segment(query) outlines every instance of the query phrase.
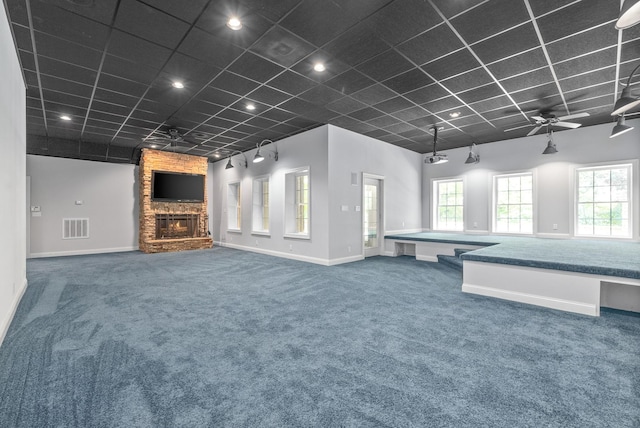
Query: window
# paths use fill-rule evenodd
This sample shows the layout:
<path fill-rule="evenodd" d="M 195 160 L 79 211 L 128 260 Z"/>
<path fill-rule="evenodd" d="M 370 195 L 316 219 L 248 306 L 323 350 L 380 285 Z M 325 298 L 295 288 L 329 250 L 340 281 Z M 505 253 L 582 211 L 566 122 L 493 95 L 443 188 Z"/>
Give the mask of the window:
<path fill-rule="evenodd" d="M 451 180 L 438 180 L 433 182 L 434 215 L 433 230 L 443 230 L 460 231 L 464 229 L 463 212 L 464 205 L 463 190 L 464 184 L 462 179 L 455 179 Z"/>
<path fill-rule="evenodd" d="M 228 223 L 227 226 L 228 230 L 233 230 L 237 231 L 241 230 L 241 188 L 239 182 L 228 183 L 227 206 Z"/>
<path fill-rule="evenodd" d="M 533 234 L 533 175 L 531 172 L 523 173 L 494 176 L 494 232 L 503 233 Z"/>
<path fill-rule="evenodd" d="M 631 184 L 632 164 L 622 164 L 620 165 L 580 168 L 576 170 L 576 221 L 575 234 L 582 236 L 609 237 L 631 237 Z"/>
<path fill-rule="evenodd" d="M 285 200 L 286 204 L 285 221 L 285 236 L 301 238 L 308 238 L 310 231 L 310 177 L 309 168 L 301 168 L 290 172 L 285 175 Z"/>
<path fill-rule="evenodd" d="M 270 223 L 269 216 L 269 177 L 261 177 L 253 180 L 253 212 L 252 231 L 255 233 L 262 233 L 266 234 L 269 233 L 269 227 Z"/>

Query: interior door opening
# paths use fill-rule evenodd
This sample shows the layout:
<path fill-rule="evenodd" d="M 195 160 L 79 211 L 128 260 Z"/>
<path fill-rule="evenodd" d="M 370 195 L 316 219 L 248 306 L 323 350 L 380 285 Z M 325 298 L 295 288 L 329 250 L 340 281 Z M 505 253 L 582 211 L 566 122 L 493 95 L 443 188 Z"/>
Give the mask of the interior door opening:
<path fill-rule="evenodd" d="M 382 234 L 383 230 L 382 187 L 383 179 L 365 175 L 363 181 L 363 244 L 365 257 L 375 256 L 381 254 L 381 249 L 383 242 Z"/>

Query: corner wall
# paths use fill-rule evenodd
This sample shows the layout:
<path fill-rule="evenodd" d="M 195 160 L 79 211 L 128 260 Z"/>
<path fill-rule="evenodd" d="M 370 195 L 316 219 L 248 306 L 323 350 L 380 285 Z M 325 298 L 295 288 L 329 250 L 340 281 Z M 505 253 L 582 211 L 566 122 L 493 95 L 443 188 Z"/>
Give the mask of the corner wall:
<path fill-rule="evenodd" d="M 537 236 L 567 238 L 573 235 L 573 176 L 575 167 L 608 162 L 636 160 L 640 159 L 640 120 L 627 120 L 627 124 L 635 129 L 614 139 L 609 138 L 613 124 L 598 125 L 553 133 L 558 153 L 550 155 L 541 155 L 547 144 L 547 138 L 545 133 L 532 136 L 479 145 L 477 149 L 481 159 L 478 164 L 464 164 L 470 150 L 466 148 L 443 151 L 450 158 L 448 163 L 437 165 L 423 165 L 423 185 L 422 196 L 423 228 L 428 231 L 431 227 L 431 180 L 436 179 L 461 177 L 465 179 L 466 232 L 489 233 L 491 229 L 492 189 L 492 176 L 498 174 L 534 169 L 537 182 L 537 209 L 534 215 L 537 226 Z M 638 238 L 639 221 L 638 194 L 640 171 L 636 170 L 634 179 L 634 190 L 633 197 L 635 201 L 634 238 Z M 552 227 L 557 223 L 557 231 Z"/>
<path fill-rule="evenodd" d="M 4 338 L 26 285 L 26 176 L 25 169 L 26 147 L 26 94 L 24 82 L 5 10 L 2 6 L 0 15 L 0 78 L 3 82 L 0 86 L 0 126 L 3 138 L 3 152 L 0 160 L 0 222 L 3 226 L 3 236 L 0 242 L 0 345 Z"/>

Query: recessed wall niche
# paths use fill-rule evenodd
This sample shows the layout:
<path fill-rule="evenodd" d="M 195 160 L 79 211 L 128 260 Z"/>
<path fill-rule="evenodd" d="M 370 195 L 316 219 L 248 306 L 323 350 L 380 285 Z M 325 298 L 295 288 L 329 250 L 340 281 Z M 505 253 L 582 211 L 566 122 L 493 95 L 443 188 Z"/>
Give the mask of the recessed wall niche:
<path fill-rule="evenodd" d="M 151 253 L 212 248 L 212 239 L 208 233 L 208 220 L 206 178 L 208 167 L 207 158 L 177 153 L 166 152 L 149 149 L 142 149 L 139 171 L 140 177 L 140 188 L 139 247 L 142 252 Z M 188 174 L 196 174 L 204 176 L 204 196 L 202 202 L 157 201 L 152 200 L 152 180 L 154 171 Z"/>

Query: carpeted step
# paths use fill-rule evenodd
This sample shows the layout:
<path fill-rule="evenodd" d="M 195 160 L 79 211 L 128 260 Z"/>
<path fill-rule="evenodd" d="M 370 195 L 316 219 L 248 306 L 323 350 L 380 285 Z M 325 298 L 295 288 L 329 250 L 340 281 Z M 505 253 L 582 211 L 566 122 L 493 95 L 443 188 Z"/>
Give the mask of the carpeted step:
<path fill-rule="evenodd" d="M 443 255 L 437 255 L 438 261 L 438 262 L 458 270 L 462 272 L 463 266 L 463 261 L 459 258 L 457 256 Z"/>
<path fill-rule="evenodd" d="M 471 251 L 474 251 L 471 249 L 455 248 L 454 251 L 456 257 L 460 257 L 461 254 Z"/>

